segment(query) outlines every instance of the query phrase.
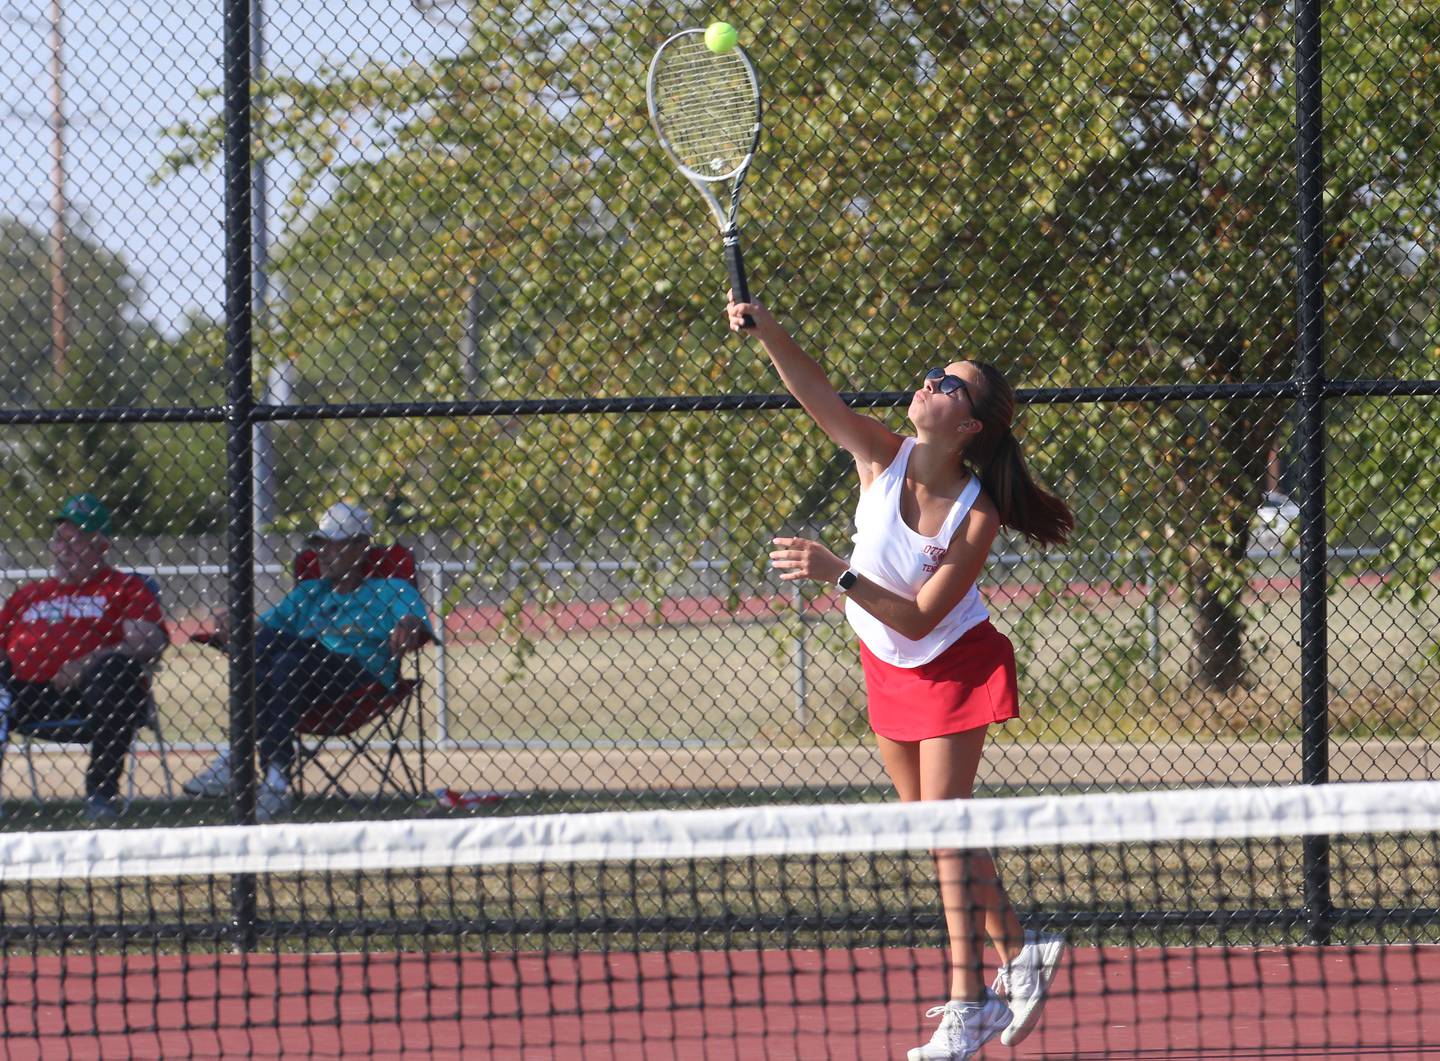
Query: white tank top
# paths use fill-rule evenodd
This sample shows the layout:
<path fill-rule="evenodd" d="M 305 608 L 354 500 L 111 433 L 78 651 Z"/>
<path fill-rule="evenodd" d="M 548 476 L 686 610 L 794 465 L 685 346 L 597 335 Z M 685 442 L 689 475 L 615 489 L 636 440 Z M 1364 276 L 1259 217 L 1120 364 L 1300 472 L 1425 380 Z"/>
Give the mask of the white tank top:
<path fill-rule="evenodd" d="M 973 475 L 934 536 L 921 535 L 906 524 L 900 510 L 901 491 L 915 439 L 906 437 L 892 463 L 861 494 L 855 513 L 856 530 L 850 568 L 889 590 L 913 600 L 946 556 L 953 536 L 979 496 L 981 488 L 979 479 Z M 990 616 L 974 585 L 959 602 L 923 639 L 915 640 L 902 636 L 847 598 L 845 615 L 864 645 L 878 658 L 899 667 L 912 668 L 929 662 Z"/>

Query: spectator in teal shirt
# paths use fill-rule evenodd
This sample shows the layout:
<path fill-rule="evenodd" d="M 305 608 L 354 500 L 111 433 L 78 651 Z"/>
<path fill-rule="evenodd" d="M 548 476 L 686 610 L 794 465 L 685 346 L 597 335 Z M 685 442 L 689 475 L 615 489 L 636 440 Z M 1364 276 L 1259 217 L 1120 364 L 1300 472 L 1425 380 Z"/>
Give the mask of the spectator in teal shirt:
<path fill-rule="evenodd" d="M 290 807 L 289 774 L 295 753 L 295 727 L 300 711 L 308 704 L 338 699 L 354 690 L 378 682 L 393 686 L 398 679 L 398 659 L 436 636 L 417 588 L 402 579 L 365 577 L 374 524 L 366 511 L 344 502 L 329 508 L 310 540 L 316 550 L 321 578 L 301 582 L 275 607 L 261 615 L 256 629 L 256 724 L 263 778 L 257 797 L 257 819 L 266 822 Z M 228 752 L 222 752 L 208 768 L 183 786 L 193 795 L 224 795 L 229 789 L 231 766 Z M 229 632 L 225 615 L 217 615 L 216 638 L 223 641 Z"/>

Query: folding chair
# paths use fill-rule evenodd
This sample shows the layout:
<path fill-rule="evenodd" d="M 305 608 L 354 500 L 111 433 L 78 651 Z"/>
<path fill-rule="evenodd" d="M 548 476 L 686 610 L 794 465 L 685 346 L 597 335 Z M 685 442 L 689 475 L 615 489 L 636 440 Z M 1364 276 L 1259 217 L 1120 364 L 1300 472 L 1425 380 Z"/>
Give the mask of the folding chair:
<path fill-rule="evenodd" d="M 416 799 L 427 794 L 424 749 L 425 725 L 418 655 L 413 655 L 410 674 L 401 676 L 393 688 L 378 682 L 353 690 L 338 700 L 308 705 L 300 711 L 296 729 L 297 753 L 291 780 L 298 796 L 304 794 L 303 779 L 306 766 L 313 765 L 326 779 L 318 794 L 332 793 L 351 799 L 342 782 L 343 775 L 359 761 L 371 766 L 380 780 L 374 799 L 389 791 Z M 401 544 L 371 547 L 367 556 L 366 578 L 397 578 L 417 586 L 417 570 L 413 552 Z M 296 556 L 294 571 L 297 582 L 319 577 L 318 554 L 309 548 Z M 416 763 L 412 766 L 401 746 L 408 728 L 415 734 Z M 328 764 L 321 756 L 330 741 L 339 741 L 342 747 L 336 764 Z"/>
<path fill-rule="evenodd" d="M 5 726 L 0 739 L 0 762 L 7 746 L 17 734 L 22 738 L 21 749 L 25 757 L 32 800 L 38 804 L 42 802 L 33 751 L 34 743 L 39 740 L 55 743 L 87 744 L 91 741 L 90 720 L 84 716 L 64 719 L 38 720 Z M 153 670 L 146 678 L 146 713 L 139 728 L 152 730 L 158 748 L 167 799 L 173 800 L 175 796 L 173 775 L 169 763 L 169 750 L 162 731 L 153 689 Z M 125 806 L 129 807 L 134 801 L 137 791 L 138 750 L 133 741 L 129 750 Z M 141 574 L 143 579 L 156 598 L 160 600 L 160 585 L 153 576 Z"/>
<path fill-rule="evenodd" d="M 343 777 L 357 762 L 371 766 L 380 780 L 372 800 L 388 792 L 417 799 L 427 794 L 424 744 L 425 724 L 419 657 L 415 655 L 408 674 L 403 674 L 393 688 L 378 681 L 358 688 L 337 700 L 310 704 L 300 709 L 295 734 L 297 749 L 290 782 L 297 795 L 305 796 L 304 775 L 306 766 L 313 766 L 326 780 L 314 793 L 353 798 L 343 785 Z M 366 578 L 398 578 L 417 585 L 417 570 L 413 553 L 401 544 L 371 547 L 367 556 Z M 307 549 L 298 554 L 292 568 L 297 583 L 321 577 L 316 551 Z M 414 732 L 415 764 L 411 763 L 402 747 L 407 730 Z M 337 760 L 329 763 L 321 754 L 335 748 L 334 741 L 339 743 Z M 202 634 L 193 640 L 214 645 L 213 637 Z"/>
<path fill-rule="evenodd" d="M 91 737 L 89 718 L 39 720 L 11 726 L 10 739 L 17 735 L 21 737 L 21 750 L 25 757 L 32 800 L 38 804 L 43 802 L 38 781 L 38 773 L 33 756 L 33 747 L 36 740 L 56 743 L 89 744 Z M 172 801 L 175 797 L 173 775 L 168 762 L 169 751 L 162 732 L 153 692 L 147 698 L 147 713 L 139 728 L 152 730 L 158 748 L 166 798 Z M 129 751 L 125 805 L 127 809 L 136 799 L 139 753 L 133 742 Z"/>

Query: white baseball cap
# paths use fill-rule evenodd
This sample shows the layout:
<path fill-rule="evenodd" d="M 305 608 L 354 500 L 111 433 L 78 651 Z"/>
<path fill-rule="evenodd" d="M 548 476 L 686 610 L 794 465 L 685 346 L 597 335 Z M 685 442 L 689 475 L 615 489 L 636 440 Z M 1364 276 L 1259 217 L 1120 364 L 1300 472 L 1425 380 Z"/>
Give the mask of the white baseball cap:
<path fill-rule="evenodd" d="M 373 520 L 367 511 L 359 506 L 348 502 L 339 502 L 329 508 L 321 518 L 318 528 L 309 535 L 310 540 L 344 541 L 360 537 L 369 537 L 373 535 Z"/>

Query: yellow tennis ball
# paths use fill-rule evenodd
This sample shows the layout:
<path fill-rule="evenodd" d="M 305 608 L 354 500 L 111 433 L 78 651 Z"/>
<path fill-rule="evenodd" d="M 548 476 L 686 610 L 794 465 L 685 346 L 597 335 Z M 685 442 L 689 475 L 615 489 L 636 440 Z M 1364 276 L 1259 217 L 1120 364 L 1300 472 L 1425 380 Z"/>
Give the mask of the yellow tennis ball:
<path fill-rule="evenodd" d="M 719 54 L 727 52 L 735 48 L 738 42 L 738 33 L 735 27 L 726 22 L 716 22 L 709 25 L 705 32 L 705 44 L 713 52 Z"/>

